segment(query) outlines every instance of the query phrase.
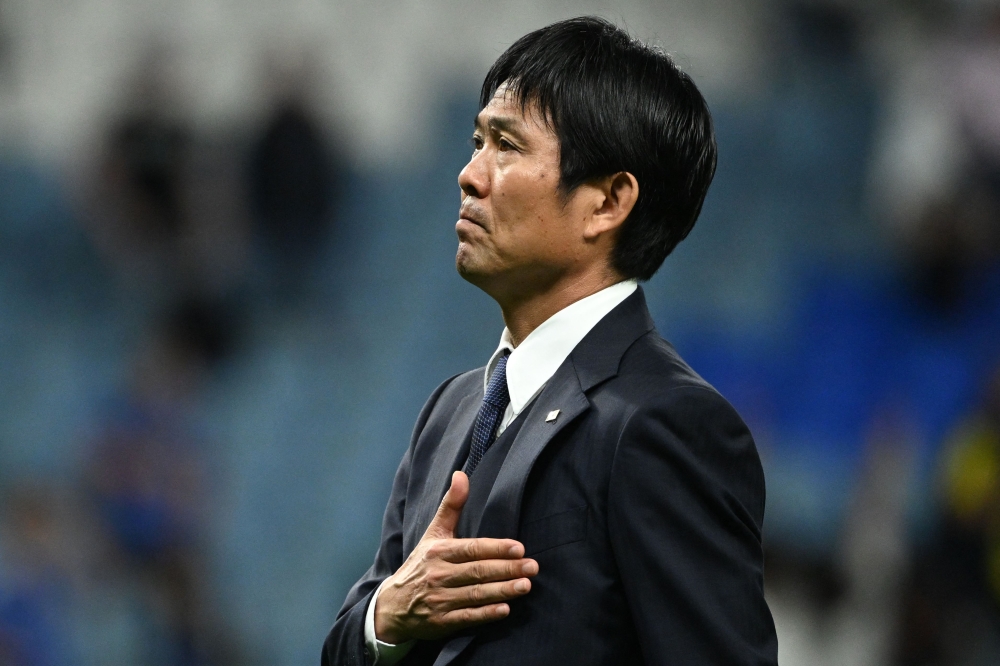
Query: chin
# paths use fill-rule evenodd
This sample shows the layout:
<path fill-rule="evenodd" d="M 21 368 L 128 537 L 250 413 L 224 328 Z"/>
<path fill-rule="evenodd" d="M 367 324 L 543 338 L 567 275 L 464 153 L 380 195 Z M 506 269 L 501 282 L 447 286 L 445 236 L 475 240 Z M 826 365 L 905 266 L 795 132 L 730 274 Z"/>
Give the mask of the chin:
<path fill-rule="evenodd" d="M 471 249 L 462 244 L 460 244 L 456 257 L 456 269 L 460 276 L 467 281 L 477 286 L 482 286 L 489 278 L 491 274 L 487 267 L 482 265 L 483 261 L 478 261 Z"/>
<path fill-rule="evenodd" d="M 474 263 L 467 260 L 463 260 L 463 257 L 460 255 L 456 257 L 456 269 L 460 276 L 466 280 L 473 283 L 477 282 L 476 277 L 480 275 L 480 272 L 475 269 Z"/>
<path fill-rule="evenodd" d="M 455 263 L 457 271 L 464 277 L 467 273 L 474 272 L 477 263 L 474 249 L 466 242 L 460 241 L 456 252 Z"/>

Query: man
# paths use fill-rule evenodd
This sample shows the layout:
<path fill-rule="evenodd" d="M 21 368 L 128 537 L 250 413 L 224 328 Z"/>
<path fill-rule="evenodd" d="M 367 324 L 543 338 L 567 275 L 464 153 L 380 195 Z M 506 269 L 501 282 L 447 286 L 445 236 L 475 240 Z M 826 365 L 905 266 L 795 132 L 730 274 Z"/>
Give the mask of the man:
<path fill-rule="evenodd" d="M 522 37 L 495 62 L 484 82 L 470 161 L 458 177 L 462 193 L 456 262 L 459 273 L 499 302 L 506 325 L 499 347 L 485 367 L 449 379 L 434 391 L 417 420 L 412 440 L 397 472 L 374 565 L 351 590 L 324 645 L 323 664 L 539 664 L 776 664 L 777 641 L 763 593 L 760 531 L 764 508 L 764 479 L 753 439 L 738 415 L 655 331 L 636 281 L 649 279 L 696 220 L 715 168 L 716 151 L 708 108 L 694 85 L 668 58 L 598 18 L 581 18 L 555 24 Z"/>

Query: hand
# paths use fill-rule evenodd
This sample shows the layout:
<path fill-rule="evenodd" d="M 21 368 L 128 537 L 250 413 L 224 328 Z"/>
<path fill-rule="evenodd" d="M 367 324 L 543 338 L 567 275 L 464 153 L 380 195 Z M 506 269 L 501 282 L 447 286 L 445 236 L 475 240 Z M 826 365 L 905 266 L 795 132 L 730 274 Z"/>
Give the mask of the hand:
<path fill-rule="evenodd" d="M 505 601 L 527 594 L 532 587 L 529 578 L 538 572 L 538 562 L 523 558 L 524 546 L 512 539 L 455 539 L 454 531 L 469 493 L 469 478 L 462 472 L 454 472 L 449 490 L 421 540 L 397 572 L 386 580 L 376 600 L 375 619 L 375 636 L 385 643 L 398 644 L 413 639 L 438 639 L 464 628 L 503 619 L 511 610 Z"/>

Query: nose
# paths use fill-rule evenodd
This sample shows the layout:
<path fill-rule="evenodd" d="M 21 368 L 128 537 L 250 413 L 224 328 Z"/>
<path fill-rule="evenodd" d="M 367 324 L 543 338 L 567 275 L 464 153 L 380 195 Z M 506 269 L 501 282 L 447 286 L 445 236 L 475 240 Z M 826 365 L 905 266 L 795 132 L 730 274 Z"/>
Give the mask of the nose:
<path fill-rule="evenodd" d="M 481 149 L 472 155 L 469 161 L 461 171 L 458 177 L 458 183 L 464 195 L 481 199 L 488 195 L 489 189 L 489 175 L 485 163 L 485 157 L 486 149 Z"/>

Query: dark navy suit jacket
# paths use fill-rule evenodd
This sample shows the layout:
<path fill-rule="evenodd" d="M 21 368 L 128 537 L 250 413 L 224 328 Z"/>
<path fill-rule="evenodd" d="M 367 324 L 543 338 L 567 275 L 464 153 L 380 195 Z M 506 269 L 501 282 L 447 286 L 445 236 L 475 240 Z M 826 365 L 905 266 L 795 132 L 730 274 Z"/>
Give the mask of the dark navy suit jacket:
<path fill-rule="evenodd" d="M 602 319 L 578 345 L 530 406 L 495 443 L 473 476 L 459 535 L 518 539 L 540 566 L 529 594 L 510 603 L 510 616 L 439 642 L 420 642 L 401 664 L 540 665 L 564 664 L 777 665 L 777 640 L 771 615 L 764 599 L 761 533 L 765 499 L 764 478 L 755 444 L 745 424 L 725 399 L 698 376 L 655 331 L 641 287 Z M 364 642 L 364 620 L 368 603 L 381 581 L 396 571 L 421 538 L 448 487 L 452 471 L 462 467 L 483 393 L 482 368 L 451 378 L 434 391 L 419 416 L 410 445 L 398 469 L 384 519 L 381 544 L 372 567 L 352 588 L 323 647 L 323 665 L 370 665 Z M 544 417 L 558 408 L 558 418 L 548 423 Z"/>

